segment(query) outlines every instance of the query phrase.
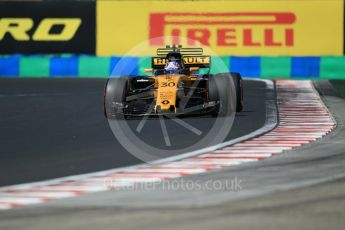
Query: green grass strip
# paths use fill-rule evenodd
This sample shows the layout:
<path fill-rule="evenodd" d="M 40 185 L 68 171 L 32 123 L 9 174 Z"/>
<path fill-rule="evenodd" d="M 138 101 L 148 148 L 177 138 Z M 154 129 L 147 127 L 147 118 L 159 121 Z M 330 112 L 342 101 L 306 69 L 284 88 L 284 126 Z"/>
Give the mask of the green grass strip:
<path fill-rule="evenodd" d="M 344 79 L 345 77 L 345 57 L 334 57 L 328 56 L 330 57 L 324 56 L 326 57 L 321 57 L 320 66 L 320 78 L 325 79 Z"/>
<path fill-rule="evenodd" d="M 144 76 L 151 75 L 151 73 L 148 73 L 143 70 L 146 68 L 152 68 L 151 63 L 152 65 L 151 61 L 151 59 L 152 61 L 151 56 L 144 56 L 146 57 L 141 57 L 139 58 L 138 69 L 138 75 L 142 75 Z"/>
<path fill-rule="evenodd" d="M 79 59 L 79 67 L 78 65 L 79 71 L 79 76 L 82 77 L 87 77 L 98 78 L 109 77 L 110 65 L 110 57 L 101 57 L 85 56 L 81 56 Z"/>
<path fill-rule="evenodd" d="M 290 78 L 291 72 L 291 58 L 289 57 L 261 57 L 261 72 L 260 76 L 266 78 Z"/>
<path fill-rule="evenodd" d="M 230 57 L 226 56 L 212 56 L 211 59 L 211 68 L 210 73 L 213 74 L 229 72 L 230 66 Z"/>
<path fill-rule="evenodd" d="M 19 67 L 19 76 L 22 77 L 49 77 L 50 73 L 50 58 L 46 56 L 42 57 L 38 56 L 33 56 L 29 57 L 22 57 L 20 58 Z"/>
<path fill-rule="evenodd" d="M 341 97 L 343 97 L 345 100 L 345 80 L 330 80 L 330 82 L 337 91 Z"/>

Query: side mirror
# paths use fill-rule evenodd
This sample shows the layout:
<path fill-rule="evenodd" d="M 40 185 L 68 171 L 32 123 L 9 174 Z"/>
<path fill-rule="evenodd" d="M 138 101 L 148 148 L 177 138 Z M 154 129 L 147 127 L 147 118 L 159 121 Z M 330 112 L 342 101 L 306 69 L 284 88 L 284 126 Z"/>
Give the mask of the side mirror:
<path fill-rule="evenodd" d="M 151 72 L 152 73 L 153 72 L 153 68 L 145 68 L 144 71 L 147 72 Z"/>
<path fill-rule="evenodd" d="M 191 73 L 199 70 L 201 68 L 197 67 L 190 67 L 189 70 Z"/>

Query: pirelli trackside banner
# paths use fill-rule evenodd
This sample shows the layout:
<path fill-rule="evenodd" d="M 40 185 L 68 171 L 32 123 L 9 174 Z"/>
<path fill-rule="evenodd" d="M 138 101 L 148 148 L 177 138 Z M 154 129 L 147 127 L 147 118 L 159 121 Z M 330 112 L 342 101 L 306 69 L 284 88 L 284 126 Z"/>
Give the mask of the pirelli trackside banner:
<path fill-rule="evenodd" d="M 253 0 L 213 1 L 118 1 L 98 0 L 97 5 L 97 55 L 123 55 L 142 42 L 145 46 L 145 53 L 138 53 L 138 55 L 151 55 L 157 47 L 161 47 L 166 44 L 179 43 L 190 46 L 200 46 L 209 47 L 219 55 L 343 55 L 343 35 L 344 31 L 343 18 L 343 0 L 286 0 L 264 1 Z M 181 37 L 186 37 L 190 40 L 182 41 Z"/>
<path fill-rule="evenodd" d="M 69 1 L 0 1 L 0 54 L 21 53 L 35 54 L 36 53 L 80 53 L 95 54 L 95 3 L 94 1 Z"/>

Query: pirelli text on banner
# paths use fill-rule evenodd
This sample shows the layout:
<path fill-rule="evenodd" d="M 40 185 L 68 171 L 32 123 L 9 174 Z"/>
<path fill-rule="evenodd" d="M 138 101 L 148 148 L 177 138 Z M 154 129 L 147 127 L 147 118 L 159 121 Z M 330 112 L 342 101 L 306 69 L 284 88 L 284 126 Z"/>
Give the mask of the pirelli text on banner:
<path fill-rule="evenodd" d="M 343 0 L 320 0 L 316 1 L 306 0 L 290 0 L 268 1 L 251 0 L 241 1 L 231 1 L 174 1 L 172 5 L 170 1 L 97 1 L 97 55 L 122 55 L 139 43 L 147 41 L 147 55 L 165 44 L 181 44 L 189 46 L 207 46 L 220 55 L 343 55 L 343 33 L 344 29 L 343 20 Z"/>
<path fill-rule="evenodd" d="M 210 46 L 211 42 L 215 40 L 217 46 L 222 46 L 235 47 L 242 46 L 246 47 L 273 46 L 277 47 L 286 46 L 293 46 L 294 40 L 294 30 L 291 26 L 296 22 L 296 15 L 290 12 L 268 13 L 248 12 L 222 13 L 204 12 L 206 13 L 151 13 L 149 21 L 150 25 L 149 37 L 151 45 L 156 45 L 161 46 L 170 41 L 165 41 L 164 37 L 169 26 L 171 25 L 170 36 L 175 38 L 175 43 L 180 44 L 179 38 L 184 32 L 189 39 L 187 45 L 197 45 L 194 43 L 199 42 L 203 45 Z M 254 29 L 249 26 L 254 25 L 268 25 L 262 28 L 263 36 L 255 39 L 255 34 Z M 278 29 L 274 29 L 269 25 L 279 26 L 281 24 L 283 36 L 280 41 L 275 34 Z M 247 25 L 247 28 L 236 28 L 236 25 Z M 189 25 L 191 26 L 183 29 L 179 25 Z M 214 25 L 217 27 L 215 31 L 210 27 Z M 198 29 L 192 26 L 198 24 Z M 237 36 L 241 32 L 241 37 Z"/>
<path fill-rule="evenodd" d="M 95 2 L 89 1 L 70 1 L 66 2 L 62 1 L 45 1 L 41 2 L 0 2 L 0 54 L 15 53 L 78 53 L 95 54 Z"/>

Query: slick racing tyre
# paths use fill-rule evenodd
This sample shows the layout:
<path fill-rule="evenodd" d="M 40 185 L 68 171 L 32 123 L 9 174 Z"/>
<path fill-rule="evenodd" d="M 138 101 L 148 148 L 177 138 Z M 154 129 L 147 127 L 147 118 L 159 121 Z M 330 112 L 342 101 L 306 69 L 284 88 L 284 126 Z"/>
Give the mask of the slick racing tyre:
<path fill-rule="evenodd" d="M 218 101 L 219 103 L 216 108 L 212 115 L 217 116 L 230 116 L 234 111 L 235 113 L 236 103 L 236 99 L 235 101 L 236 95 L 235 90 L 235 86 L 233 82 L 232 77 L 230 73 L 223 73 L 221 74 L 209 75 L 208 82 L 208 95 L 209 101 Z"/>
<path fill-rule="evenodd" d="M 105 116 L 109 119 L 122 119 L 126 117 L 123 114 L 124 104 L 126 100 L 126 96 L 128 89 L 128 78 L 124 77 L 120 78 L 112 78 L 108 79 L 105 90 L 104 99 L 104 112 Z"/>
<path fill-rule="evenodd" d="M 232 72 L 231 75 L 232 76 L 236 91 L 236 112 L 241 112 L 243 109 L 243 87 L 242 78 L 240 74 L 241 73 Z"/>

